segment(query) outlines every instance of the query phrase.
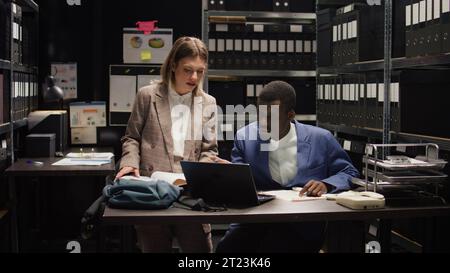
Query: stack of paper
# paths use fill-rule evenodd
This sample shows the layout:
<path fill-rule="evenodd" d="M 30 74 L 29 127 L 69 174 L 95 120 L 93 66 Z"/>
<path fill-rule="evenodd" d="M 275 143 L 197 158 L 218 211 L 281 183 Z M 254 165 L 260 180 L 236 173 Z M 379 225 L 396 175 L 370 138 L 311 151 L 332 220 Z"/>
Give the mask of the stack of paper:
<path fill-rule="evenodd" d="M 70 153 L 64 159 L 57 162 L 52 165 L 55 166 L 100 166 L 104 165 L 109 164 L 111 163 L 111 159 L 115 156 L 111 153 Z"/>

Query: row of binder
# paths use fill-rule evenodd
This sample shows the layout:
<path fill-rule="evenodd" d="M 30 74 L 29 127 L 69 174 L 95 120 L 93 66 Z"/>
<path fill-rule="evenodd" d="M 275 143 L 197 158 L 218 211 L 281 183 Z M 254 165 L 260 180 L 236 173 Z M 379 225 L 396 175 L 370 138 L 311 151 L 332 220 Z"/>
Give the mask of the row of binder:
<path fill-rule="evenodd" d="M 233 114 L 226 110 L 228 109 L 232 110 L 237 106 L 241 106 L 246 107 L 252 105 L 256 106 L 260 95 L 265 86 L 273 80 L 266 78 L 250 78 L 242 81 L 228 81 L 224 82 L 220 81 L 211 81 L 209 84 L 208 93 L 216 98 L 217 104 L 221 109 L 224 114 Z M 300 115 L 314 115 L 316 111 L 315 106 L 316 97 L 315 96 L 316 83 L 314 79 L 299 79 L 287 78 L 282 80 L 287 82 L 293 86 L 296 91 L 297 101 L 296 113 Z"/>
<path fill-rule="evenodd" d="M 33 65 L 33 66 L 37 65 L 37 31 L 38 25 L 35 17 L 31 14 L 23 13 L 21 6 L 9 1 L 0 0 L 0 59 L 7 60 L 11 60 L 17 64 Z M 13 17 L 11 26 L 11 12 Z M 11 46 L 11 39 L 13 40 L 12 47 Z"/>
<path fill-rule="evenodd" d="M 315 58 L 317 46 L 315 31 L 315 27 L 311 25 L 288 25 L 276 24 L 272 25 L 254 24 L 211 24 L 208 44 L 210 55 L 209 65 L 211 69 L 244 69 L 267 70 L 315 70 Z"/>
<path fill-rule="evenodd" d="M 419 71 L 403 71 L 394 73 L 390 87 L 391 131 L 445 137 L 450 137 L 450 132 L 444 118 L 448 115 L 447 110 L 450 105 L 446 99 L 446 94 L 450 87 L 450 80 L 444 71 L 417 70 Z M 331 77 L 319 77 L 317 94 L 318 106 L 317 114 L 319 122 L 324 123 L 364 128 L 382 129 L 384 119 L 385 87 L 383 73 L 374 73 L 346 75 Z"/>
<path fill-rule="evenodd" d="M 353 4 L 337 10 L 336 15 L 332 20 L 332 61 L 333 65 L 337 66 L 345 64 L 371 60 L 381 59 L 383 55 L 384 32 L 383 9 L 381 6 L 370 6 L 366 4 Z"/>
<path fill-rule="evenodd" d="M 317 97 L 318 101 L 318 121 L 331 124 L 344 124 L 348 126 L 375 128 L 383 128 L 384 85 L 384 81 L 382 77 L 360 74 L 362 75 L 347 75 L 338 77 L 320 78 L 318 86 L 318 93 Z M 398 111 L 400 99 L 399 94 L 399 82 L 393 81 L 391 86 L 392 120 L 394 126 L 398 125 Z M 393 128 L 394 130 L 399 128 Z"/>
<path fill-rule="evenodd" d="M 271 11 L 290 12 L 314 12 L 315 8 L 315 0 L 208 0 L 208 9 L 211 10 L 245 11 L 247 10 L 256 11 Z"/>
<path fill-rule="evenodd" d="M 38 109 L 39 91 L 38 87 L 37 76 L 29 74 L 15 72 L 13 76 L 13 89 L 11 93 L 12 99 L 12 117 L 13 121 L 21 120 L 27 117 L 32 112 Z"/>
<path fill-rule="evenodd" d="M 409 57 L 432 55 L 450 52 L 450 0 L 406 0 L 404 8 L 405 10 L 405 16 L 406 56 Z"/>

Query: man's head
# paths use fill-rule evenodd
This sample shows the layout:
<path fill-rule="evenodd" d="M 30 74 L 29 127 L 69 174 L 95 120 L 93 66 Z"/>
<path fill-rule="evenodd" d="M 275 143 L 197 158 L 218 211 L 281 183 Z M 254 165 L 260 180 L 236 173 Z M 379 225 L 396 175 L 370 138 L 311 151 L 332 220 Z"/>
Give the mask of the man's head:
<path fill-rule="evenodd" d="M 294 88 L 288 83 L 281 81 L 274 81 L 265 86 L 260 95 L 258 101 L 260 112 L 260 126 L 267 132 L 271 132 L 271 111 L 273 107 L 279 107 L 278 119 L 279 135 L 279 139 L 280 139 L 287 135 L 290 129 L 290 123 L 294 120 L 296 115 L 295 111 L 296 105 L 296 93 Z M 267 107 L 267 114 L 262 114 L 261 109 Z"/>

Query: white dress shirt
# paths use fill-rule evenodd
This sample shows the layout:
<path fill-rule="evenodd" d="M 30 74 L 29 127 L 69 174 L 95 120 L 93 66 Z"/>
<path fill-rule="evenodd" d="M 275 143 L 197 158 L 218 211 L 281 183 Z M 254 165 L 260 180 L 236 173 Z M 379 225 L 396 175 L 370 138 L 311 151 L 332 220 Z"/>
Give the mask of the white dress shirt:
<path fill-rule="evenodd" d="M 169 84 L 169 102 L 171 114 L 172 126 L 172 136 L 174 147 L 174 156 L 184 157 L 185 142 L 188 135 L 189 130 L 191 127 L 191 113 L 190 113 L 192 102 L 192 92 L 182 96 L 177 93 L 174 89 L 172 84 Z"/>
<path fill-rule="evenodd" d="M 273 180 L 277 182 L 283 186 L 287 186 L 297 176 L 298 170 L 298 160 L 297 155 L 298 151 L 297 140 L 297 135 L 296 128 L 295 124 L 291 123 L 291 128 L 288 134 L 282 139 L 278 141 L 272 140 L 270 144 L 274 149 L 270 149 L 274 151 L 269 153 L 269 166 L 271 175 Z"/>

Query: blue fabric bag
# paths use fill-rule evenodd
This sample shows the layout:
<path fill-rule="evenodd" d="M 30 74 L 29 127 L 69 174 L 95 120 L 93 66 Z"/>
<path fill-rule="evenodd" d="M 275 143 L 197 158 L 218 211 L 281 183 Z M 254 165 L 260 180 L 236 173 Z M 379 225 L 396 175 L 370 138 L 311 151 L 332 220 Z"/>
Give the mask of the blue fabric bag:
<path fill-rule="evenodd" d="M 148 181 L 128 180 L 121 179 L 113 185 L 106 186 L 103 191 L 103 194 L 107 201 L 108 206 L 112 208 L 121 209 L 144 210 L 155 210 L 166 209 L 172 206 L 174 202 L 176 202 L 182 193 L 182 189 L 165 181 L 152 179 Z"/>

